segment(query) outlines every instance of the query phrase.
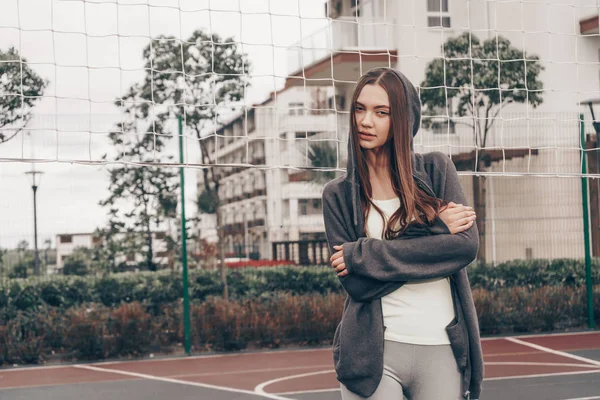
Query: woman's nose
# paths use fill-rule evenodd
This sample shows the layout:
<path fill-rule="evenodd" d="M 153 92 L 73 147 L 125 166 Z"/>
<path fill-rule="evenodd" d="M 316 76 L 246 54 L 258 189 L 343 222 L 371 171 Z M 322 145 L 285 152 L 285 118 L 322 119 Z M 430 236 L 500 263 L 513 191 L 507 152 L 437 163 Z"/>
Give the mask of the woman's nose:
<path fill-rule="evenodd" d="M 362 120 L 361 123 L 362 126 L 366 126 L 368 127 L 372 126 L 372 122 L 371 117 L 369 112 L 368 111 Z"/>

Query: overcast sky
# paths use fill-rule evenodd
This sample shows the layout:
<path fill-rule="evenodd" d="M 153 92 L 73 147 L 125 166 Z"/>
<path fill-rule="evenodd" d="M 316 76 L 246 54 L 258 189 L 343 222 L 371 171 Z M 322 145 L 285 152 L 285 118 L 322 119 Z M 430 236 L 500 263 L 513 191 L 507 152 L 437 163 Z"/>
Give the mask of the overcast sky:
<path fill-rule="evenodd" d="M 247 92 L 245 103 L 251 104 L 263 101 L 269 93 L 282 87 L 287 69 L 285 48 L 325 25 L 323 0 L 53 0 L 1 0 L 0 27 L 0 49 L 5 50 L 14 45 L 36 72 L 50 82 L 43 99 L 36 106 L 28 134 L 23 134 L 0 146 L 0 159 L 12 158 L 16 161 L 0 162 L 0 248 L 13 248 L 23 238 L 33 247 L 33 205 L 31 179 L 25 172 L 32 170 L 32 165 L 19 159 L 55 160 L 36 164 L 34 168 L 43 172 L 38 192 L 38 243 L 41 248 L 47 238 L 54 244 L 56 234 L 90 232 L 106 223 L 106 211 L 97 203 L 108 195 L 108 166 L 85 165 L 85 161 L 98 161 L 107 150 L 106 134 L 120 117 L 112 102 L 143 76 L 142 50 L 148 43 L 148 38 L 163 34 L 185 39 L 195 30 L 201 28 L 227 37 L 233 36 L 250 58 L 252 65 L 252 85 Z M 189 168 L 186 172 L 186 205 L 188 214 L 195 212 L 196 172 Z M 185 146 L 186 160 L 194 162 L 199 158 L 198 144 L 190 137 Z M 177 155 L 176 141 L 172 141 L 167 153 Z"/>

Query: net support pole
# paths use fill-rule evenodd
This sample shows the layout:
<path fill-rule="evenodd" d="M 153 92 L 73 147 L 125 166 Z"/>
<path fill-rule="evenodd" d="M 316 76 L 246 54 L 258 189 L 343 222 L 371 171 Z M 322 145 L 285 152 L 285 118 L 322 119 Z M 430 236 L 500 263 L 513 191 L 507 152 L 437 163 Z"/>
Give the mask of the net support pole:
<path fill-rule="evenodd" d="M 184 339 L 184 348 L 187 355 L 191 355 L 190 342 L 190 318 L 189 301 L 188 278 L 187 247 L 187 234 L 186 227 L 185 204 L 185 189 L 184 168 L 180 166 L 180 182 L 181 204 L 181 216 L 182 264 L 183 298 Z M 183 124 L 182 117 L 178 115 L 179 147 L 180 164 L 184 165 L 183 148 Z"/>
<path fill-rule="evenodd" d="M 590 238 L 589 215 L 588 184 L 588 178 L 584 176 L 587 174 L 587 165 L 586 146 L 584 120 L 583 114 L 580 114 L 580 139 L 582 151 L 581 166 L 582 177 L 581 180 L 582 195 L 583 217 L 584 238 L 585 258 L 587 303 L 588 317 L 588 325 L 590 329 L 595 329 L 594 313 L 593 306 L 593 291 L 591 275 L 591 253 Z"/>

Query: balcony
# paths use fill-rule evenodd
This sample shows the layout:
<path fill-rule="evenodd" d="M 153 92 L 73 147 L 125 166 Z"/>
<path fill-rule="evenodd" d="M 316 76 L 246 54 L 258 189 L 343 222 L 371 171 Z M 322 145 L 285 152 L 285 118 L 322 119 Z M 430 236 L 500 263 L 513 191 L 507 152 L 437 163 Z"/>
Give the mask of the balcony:
<path fill-rule="evenodd" d="M 296 222 L 294 225 L 291 218 L 287 217 L 282 219 L 282 224 L 284 228 L 291 228 L 298 229 L 298 232 L 307 233 L 324 232 L 324 224 L 322 212 L 317 214 L 298 215 Z"/>
<path fill-rule="evenodd" d="M 286 82 L 286 87 L 303 84 L 306 75 L 306 84 L 319 85 L 332 85 L 331 79 L 346 81 L 355 81 L 360 77 L 362 65 L 362 72 L 378 66 L 384 66 L 395 65 L 397 60 L 396 31 L 394 20 L 388 21 L 382 18 L 364 17 L 341 17 L 327 21 L 328 25 L 292 46 L 288 48 L 288 73 L 289 77 Z"/>
<path fill-rule="evenodd" d="M 251 192 L 244 193 L 241 195 L 239 195 L 227 197 L 222 198 L 222 203 L 226 205 L 242 201 L 248 199 L 261 196 L 266 196 L 266 189 L 262 188 L 264 189 L 255 189 Z"/>
<path fill-rule="evenodd" d="M 258 218 L 246 221 L 246 228 L 243 222 L 237 222 L 223 225 L 223 230 L 225 235 L 230 235 L 245 234 L 245 229 L 252 230 L 257 230 L 257 228 L 265 227 L 265 221 L 264 217 L 260 217 L 262 218 Z"/>
<path fill-rule="evenodd" d="M 279 118 L 279 132 L 322 132 L 326 131 L 333 132 L 338 128 L 338 120 L 343 119 L 344 121 L 348 119 L 348 114 L 340 114 L 336 117 L 335 113 L 328 110 L 323 110 L 328 113 L 317 114 L 317 115 L 311 113 L 306 115 L 281 115 Z"/>
<path fill-rule="evenodd" d="M 311 198 L 320 198 L 322 193 L 323 186 L 321 185 L 309 182 L 304 182 L 290 182 L 282 185 L 282 198 L 285 199 L 296 198 L 300 199 Z"/>
<path fill-rule="evenodd" d="M 324 232 L 324 223 L 322 214 L 314 214 L 310 215 L 300 215 L 298 218 L 298 224 L 299 232 L 307 233 L 310 232 Z"/>

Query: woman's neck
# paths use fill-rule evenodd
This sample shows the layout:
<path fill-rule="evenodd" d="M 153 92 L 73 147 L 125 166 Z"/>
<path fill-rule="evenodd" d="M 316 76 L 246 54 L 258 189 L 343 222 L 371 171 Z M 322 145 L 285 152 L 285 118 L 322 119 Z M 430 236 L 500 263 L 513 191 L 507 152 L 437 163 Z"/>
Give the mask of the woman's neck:
<path fill-rule="evenodd" d="M 380 180 L 389 180 L 391 176 L 389 168 L 389 161 L 391 150 L 388 146 L 383 146 L 376 149 L 372 149 L 365 151 L 365 157 L 370 177 Z"/>

